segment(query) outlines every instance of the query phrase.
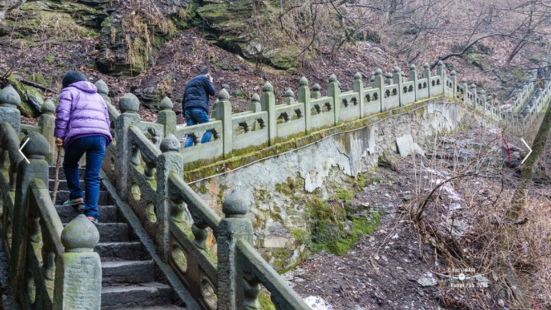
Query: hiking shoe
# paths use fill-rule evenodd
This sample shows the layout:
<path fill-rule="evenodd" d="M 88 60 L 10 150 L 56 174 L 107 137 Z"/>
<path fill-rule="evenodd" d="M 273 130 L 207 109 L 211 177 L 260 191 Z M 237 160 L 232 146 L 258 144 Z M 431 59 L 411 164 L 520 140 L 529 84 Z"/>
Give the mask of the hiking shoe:
<path fill-rule="evenodd" d="M 76 198 L 74 199 L 69 199 L 62 204 L 64 206 L 71 206 L 76 210 L 80 212 L 83 212 L 84 210 L 84 202 L 83 198 Z"/>
<path fill-rule="evenodd" d="M 98 225 L 99 223 L 98 219 L 94 217 L 90 216 L 87 216 L 87 219 L 95 225 Z"/>

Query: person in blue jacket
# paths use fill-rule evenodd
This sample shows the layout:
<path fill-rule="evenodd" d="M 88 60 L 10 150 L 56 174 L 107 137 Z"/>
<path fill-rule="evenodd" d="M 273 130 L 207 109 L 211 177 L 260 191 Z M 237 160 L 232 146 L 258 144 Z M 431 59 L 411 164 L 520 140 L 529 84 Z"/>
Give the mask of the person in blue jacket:
<path fill-rule="evenodd" d="M 214 96 L 216 92 L 213 82 L 213 79 L 208 68 L 209 67 L 203 67 L 199 70 L 199 74 L 186 83 L 182 105 L 183 104 L 182 108 L 187 126 L 189 126 L 209 122 L 209 96 Z M 212 137 L 212 131 L 206 131 L 201 138 L 201 143 L 205 143 L 210 141 Z M 189 147 L 193 145 L 193 139 L 188 136 L 183 147 Z"/>

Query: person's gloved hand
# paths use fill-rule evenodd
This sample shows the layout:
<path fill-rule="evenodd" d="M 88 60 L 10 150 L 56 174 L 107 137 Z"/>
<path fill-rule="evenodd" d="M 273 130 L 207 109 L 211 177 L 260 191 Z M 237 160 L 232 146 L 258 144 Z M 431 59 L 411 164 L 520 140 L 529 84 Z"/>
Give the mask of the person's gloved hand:
<path fill-rule="evenodd" d="M 64 140 L 63 138 L 56 138 L 55 141 L 56 146 L 60 147 L 63 146 Z"/>

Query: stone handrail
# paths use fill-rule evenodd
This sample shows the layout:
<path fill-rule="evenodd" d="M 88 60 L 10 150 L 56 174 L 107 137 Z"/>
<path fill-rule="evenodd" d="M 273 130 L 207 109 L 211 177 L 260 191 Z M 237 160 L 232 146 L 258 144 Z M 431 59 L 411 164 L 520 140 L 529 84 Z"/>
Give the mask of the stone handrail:
<path fill-rule="evenodd" d="M 92 250 L 99 240 L 99 234 L 95 226 L 82 216 L 76 218 L 64 228 L 50 197 L 47 183 L 49 179 L 49 165 L 46 158 L 52 151 L 50 143 L 39 131 L 30 130 L 24 138 L 29 139 L 20 154 L 19 126 L 13 128 L 14 116 L 19 123 L 19 114 L 14 112 L 21 100 L 13 88 L 7 87 L 0 91 L 0 187 L 6 189 L 0 192 L 0 204 L 2 208 L 0 232 L 9 262 L 9 277 L 11 287 L 17 300 L 24 309 L 75 309 L 85 305 L 90 309 L 100 309 L 101 269 L 99 255 Z"/>
<path fill-rule="evenodd" d="M 252 241 L 252 224 L 245 216 L 248 210 L 246 203 L 237 199 L 226 198 L 223 209 L 224 217 L 219 216 L 183 181 L 184 156 L 180 151 L 180 141 L 172 134 L 180 129 L 176 125 L 170 130 L 161 130 L 164 138 L 157 145 L 146 132 L 154 124 L 142 121 L 137 113 L 140 101 L 134 96 L 128 94 L 123 96 L 119 104 L 122 112 L 114 122 L 116 144 L 108 149 L 103 171 L 114 181 L 121 196 L 134 211 L 148 233 L 153 237 L 158 250 L 164 260 L 170 264 L 200 304 L 207 309 L 243 309 L 248 302 L 236 290 L 245 276 L 241 273 L 235 273 L 241 266 L 239 262 L 246 258 L 237 259 L 236 242 L 240 240 Z M 277 275 L 266 278 L 271 282 L 262 282 L 279 304 L 284 306 L 277 309 L 287 309 L 284 305 L 298 305 L 295 309 L 308 309 L 298 295 L 289 293 L 289 289 L 268 263 L 261 258 L 257 261 L 242 266 L 261 266 L 262 274 Z M 239 120 L 250 121 L 250 116 L 259 117 L 263 112 L 239 114 Z M 166 110 L 165 119 L 169 121 L 173 117 Z M 157 122 L 154 126 L 163 125 L 166 122 Z M 185 129 L 194 131 L 194 125 Z M 260 256 L 257 252 L 254 256 L 257 260 Z M 215 240 L 216 245 L 211 240 Z"/>
<path fill-rule="evenodd" d="M 482 107 L 496 118 L 496 109 L 488 105 L 483 91 L 476 92 L 476 86 L 459 85 L 455 71 L 448 74 L 443 63 L 439 61 L 436 75 L 432 75 L 428 65 L 424 65 L 421 77 L 414 65 L 410 66 L 408 76 L 404 78 L 404 73 L 397 67 L 386 79 L 381 69 L 375 71 L 370 83 L 364 84 L 361 73 L 355 74 L 352 90 L 342 91 L 336 75 L 330 77 L 326 96 L 322 96 L 320 86 L 316 84 L 311 89 L 306 78 L 300 80 L 297 100 L 291 90 L 286 91 L 282 103 L 277 104 L 273 87 L 268 81 L 264 86 L 261 97 L 255 95 L 250 105 L 250 111 L 233 114 L 228 92 L 223 88 L 214 107 L 213 118 L 210 122 L 193 126 L 177 125 L 174 133 L 179 140 L 185 141 L 187 135 L 193 137 L 194 144 L 181 150 L 184 155 L 184 164 L 202 160 L 213 160 L 232 156 L 232 152 L 255 146 L 270 146 L 282 140 L 299 135 L 305 135 L 317 130 L 364 118 L 370 115 L 413 104 L 422 100 L 446 97 L 456 98 Z M 203 144 L 199 142 L 204 132 L 210 130 L 215 134 L 212 140 Z"/>

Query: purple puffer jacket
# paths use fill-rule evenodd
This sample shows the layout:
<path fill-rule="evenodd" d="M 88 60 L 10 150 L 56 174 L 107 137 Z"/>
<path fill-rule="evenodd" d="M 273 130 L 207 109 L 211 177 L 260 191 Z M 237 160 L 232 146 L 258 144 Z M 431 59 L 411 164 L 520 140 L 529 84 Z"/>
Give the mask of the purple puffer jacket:
<path fill-rule="evenodd" d="M 110 121 L 106 104 L 102 97 L 97 93 L 97 89 L 95 85 L 87 81 L 80 81 L 70 85 L 62 90 L 57 108 L 56 117 L 56 126 L 54 134 L 56 137 L 64 139 L 64 145 L 67 146 L 76 138 L 95 135 L 102 135 L 106 137 L 108 145 L 112 139 L 110 131 Z"/>

